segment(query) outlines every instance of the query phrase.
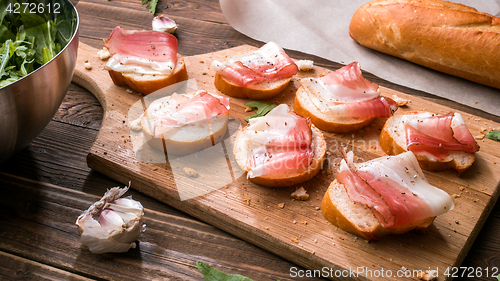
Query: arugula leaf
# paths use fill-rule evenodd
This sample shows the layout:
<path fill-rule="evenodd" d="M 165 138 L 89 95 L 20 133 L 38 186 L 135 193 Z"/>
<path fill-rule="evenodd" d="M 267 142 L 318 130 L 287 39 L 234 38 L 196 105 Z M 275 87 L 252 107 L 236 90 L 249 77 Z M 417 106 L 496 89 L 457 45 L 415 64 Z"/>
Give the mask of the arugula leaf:
<path fill-rule="evenodd" d="M 485 135 L 485 138 L 492 139 L 490 140 L 500 141 L 500 131 L 498 130 L 493 130 L 489 132 Z"/>
<path fill-rule="evenodd" d="M 144 5 L 144 4 L 148 3 L 146 7 L 146 8 L 150 9 L 150 12 L 154 15 L 156 12 L 157 5 L 159 0 L 142 0 L 142 4 Z"/>
<path fill-rule="evenodd" d="M 277 106 L 273 104 L 268 104 L 255 101 L 252 101 L 245 104 L 245 106 L 252 108 L 256 108 L 257 110 L 258 111 L 254 114 L 245 118 L 245 121 L 248 122 L 252 118 L 265 116 L 266 114 L 274 108 Z"/>
<path fill-rule="evenodd" d="M 198 269 L 202 274 L 205 281 L 253 281 L 252 279 L 240 275 L 234 274 L 228 274 L 214 268 L 213 268 L 209 265 L 200 261 L 199 260 L 196 264 Z"/>

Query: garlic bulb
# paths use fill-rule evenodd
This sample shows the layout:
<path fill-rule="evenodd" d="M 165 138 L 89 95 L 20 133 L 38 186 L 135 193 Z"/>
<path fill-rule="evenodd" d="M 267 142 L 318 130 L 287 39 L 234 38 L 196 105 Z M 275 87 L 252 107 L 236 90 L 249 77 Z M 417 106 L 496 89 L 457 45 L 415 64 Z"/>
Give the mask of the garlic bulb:
<path fill-rule="evenodd" d="M 132 200 L 131 196 L 124 198 L 119 198 L 127 191 L 129 187 L 122 188 L 114 187 L 106 192 L 103 197 L 92 205 L 78 217 L 76 224 L 81 235 L 81 240 L 82 244 L 86 245 L 92 253 L 125 252 L 131 248 L 135 248 L 135 242 L 139 236 L 143 213 L 143 207 L 138 201 Z"/>
<path fill-rule="evenodd" d="M 157 31 L 163 32 L 167 32 L 172 34 L 176 32 L 178 26 L 177 25 L 174 20 L 162 15 L 158 16 L 156 16 L 152 21 L 152 30 Z"/>

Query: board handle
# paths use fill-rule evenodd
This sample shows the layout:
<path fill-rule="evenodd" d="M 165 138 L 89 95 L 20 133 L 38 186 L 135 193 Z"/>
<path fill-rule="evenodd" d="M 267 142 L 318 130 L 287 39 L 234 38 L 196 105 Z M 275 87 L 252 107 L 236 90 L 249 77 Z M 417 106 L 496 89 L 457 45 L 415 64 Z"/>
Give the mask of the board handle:
<path fill-rule="evenodd" d="M 93 94 L 98 100 L 103 108 L 106 109 L 107 103 L 103 88 L 100 84 L 105 77 L 110 80 L 108 72 L 103 69 L 104 62 L 97 57 L 98 49 L 92 47 L 86 44 L 79 42 L 77 61 L 74 73 L 72 78 L 72 82 L 84 88 Z M 86 63 L 90 63 L 92 71 L 85 68 Z"/>

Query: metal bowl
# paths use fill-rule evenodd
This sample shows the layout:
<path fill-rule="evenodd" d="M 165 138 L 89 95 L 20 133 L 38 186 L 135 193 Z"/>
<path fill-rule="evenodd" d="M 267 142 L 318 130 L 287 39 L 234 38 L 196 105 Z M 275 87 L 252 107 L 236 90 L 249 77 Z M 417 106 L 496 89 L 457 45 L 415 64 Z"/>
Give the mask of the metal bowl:
<path fill-rule="evenodd" d="M 78 45 L 78 40 L 79 20 L 77 11 L 73 4 L 68 0 L 61 0 L 62 13 L 76 17 L 76 28 L 72 37 L 68 44 L 50 61 L 41 67 L 19 80 L 0 89 L 0 163 L 3 162 L 15 153 L 26 147 L 45 127 L 53 117 L 61 104 L 71 82 L 76 64 Z"/>

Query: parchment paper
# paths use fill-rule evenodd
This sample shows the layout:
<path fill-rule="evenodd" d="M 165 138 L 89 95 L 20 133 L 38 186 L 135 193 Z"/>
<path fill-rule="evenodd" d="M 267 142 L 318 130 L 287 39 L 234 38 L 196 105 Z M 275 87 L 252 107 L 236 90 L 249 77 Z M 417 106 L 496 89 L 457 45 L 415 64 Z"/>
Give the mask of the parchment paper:
<path fill-rule="evenodd" d="M 354 61 L 359 61 L 362 69 L 391 82 L 452 100 L 500 116 L 500 90 L 485 86 L 410 63 L 404 60 L 387 55 L 361 46 L 351 39 L 348 33 L 348 27 L 352 16 L 358 7 L 369 1 L 363 0 L 219 0 L 222 11 L 230 25 L 240 32 L 256 40 L 264 42 L 275 41 L 284 48 L 315 55 L 343 64 L 347 64 Z M 500 15 L 500 0 L 459 0 L 454 1 L 473 7 L 480 11 L 495 15 Z"/>

